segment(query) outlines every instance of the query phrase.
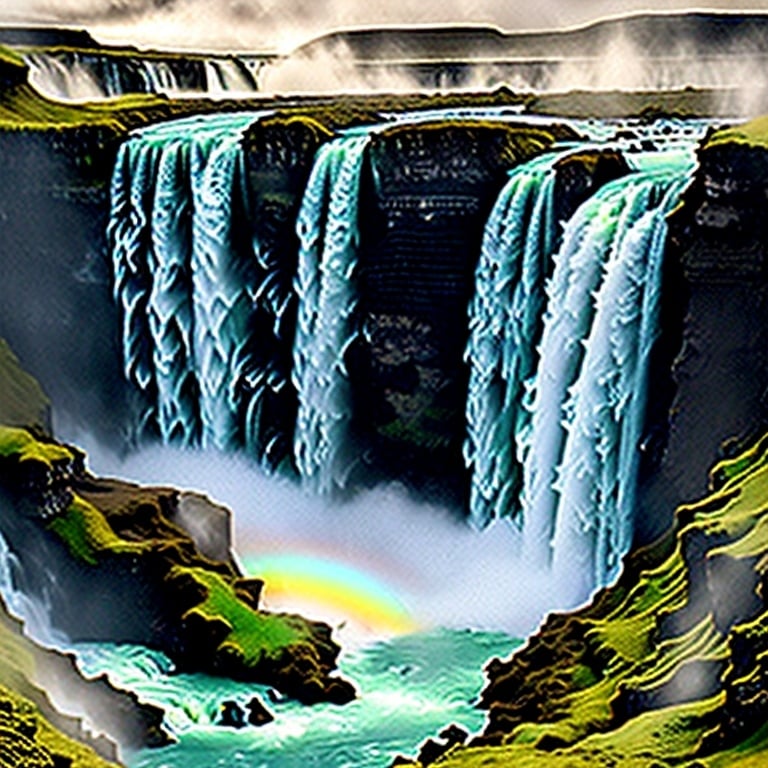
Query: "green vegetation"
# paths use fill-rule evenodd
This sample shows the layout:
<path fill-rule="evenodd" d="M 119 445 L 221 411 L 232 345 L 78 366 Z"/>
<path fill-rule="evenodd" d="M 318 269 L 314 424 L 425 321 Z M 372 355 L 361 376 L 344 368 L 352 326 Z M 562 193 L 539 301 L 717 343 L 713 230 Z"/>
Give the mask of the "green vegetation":
<path fill-rule="evenodd" d="M 57 516 L 46 526 L 63 541 L 72 556 L 78 560 L 92 566 L 98 565 L 100 555 L 107 554 L 115 555 L 140 554 L 148 549 L 150 543 L 126 541 L 117 536 L 102 513 L 90 503 L 75 495 L 73 500 L 64 513 Z"/>
<path fill-rule="evenodd" d="M 255 667 L 266 659 L 277 660 L 285 649 L 298 643 L 309 641 L 310 637 L 305 628 L 290 621 L 288 617 L 256 611 L 241 600 L 235 593 L 234 587 L 218 574 L 203 569 L 177 566 L 170 571 L 169 579 L 189 579 L 202 588 L 205 598 L 183 615 L 183 620 L 189 621 L 192 616 L 200 617 L 204 622 L 218 622 L 227 629 L 227 634 L 216 650 L 221 653 L 236 655 L 246 667 Z"/>
<path fill-rule="evenodd" d="M 4 73 L 13 74 L 14 72 L 20 75 L 24 75 L 26 71 L 27 66 L 22 56 L 12 49 L 0 46 L 0 73 Z"/>
<path fill-rule="evenodd" d="M 108 762 L 99 756 L 91 749 L 72 740 L 50 725 L 33 703 L 5 686 L 0 685 L 0 768 L 56 768 L 61 765 L 75 768 L 116 768 L 116 764 Z"/>
<path fill-rule="evenodd" d="M 763 149 L 768 149 L 768 116 L 761 116 L 746 123 L 714 132 L 703 145 L 705 149 L 728 144 Z"/>
<path fill-rule="evenodd" d="M 737 113 L 737 94 L 714 90 L 686 88 L 681 90 L 663 92 L 655 91 L 606 91 L 574 90 L 569 92 L 533 95 L 526 99 L 527 111 L 538 114 L 589 119 L 602 119 L 635 117 L 649 119 L 657 117 L 690 118 L 700 116 L 730 116 Z M 729 104 L 730 100 L 735 104 L 732 108 Z"/>
<path fill-rule="evenodd" d="M 555 139 L 576 139 L 576 135 L 568 126 L 555 124 L 543 128 L 539 128 L 528 125 L 489 120 L 462 120 L 459 124 L 454 120 L 441 120 L 410 124 L 396 125 L 377 134 L 383 139 L 395 138 L 401 135 L 417 133 L 423 135 L 434 134 L 437 141 L 441 132 L 453 130 L 478 134 L 477 146 L 483 150 L 485 144 L 490 144 L 496 161 L 499 165 L 510 167 L 533 155 L 544 151 L 549 148 Z"/>
<path fill-rule="evenodd" d="M 604 768 L 666 768 L 670 766 L 686 766 L 702 768 L 706 763 L 691 761 L 690 755 L 694 754 L 707 727 L 708 720 L 719 704 L 719 699 L 713 699 L 642 714 L 614 732 L 591 735 L 570 748 L 544 751 L 519 742 L 494 748 L 483 747 L 457 749 L 435 765 L 445 768 Z"/>
<path fill-rule="evenodd" d="M 14 458 L 20 463 L 31 461 L 37 461 L 51 468 L 54 463 L 70 464 L 74 459 L 74 454 L 68 449 L 54 442 L 43 442 L 37 439 L 26 429 L 11 427 L 0 424 L 0 458 Z"/>

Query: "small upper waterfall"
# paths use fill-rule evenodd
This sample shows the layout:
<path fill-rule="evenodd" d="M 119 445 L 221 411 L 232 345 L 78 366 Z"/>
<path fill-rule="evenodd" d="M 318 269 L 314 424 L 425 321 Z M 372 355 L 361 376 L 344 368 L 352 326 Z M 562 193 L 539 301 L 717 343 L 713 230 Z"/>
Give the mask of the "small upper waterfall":
<path fill-rule="evenodd" d="M 187 57 L 167 55 L 111 55 L 107 52 L 56 50 L 32 51 L 24 55 L 31 71 L 31 82 L 45 95 L 58 99 L 79 101 L 112 98 L 132 93 L 179 94 L 205 94 L 213 96 L 228 96 L 234 94 L 253 93 L 259 89 L 258 78 L 263 63 L 257 56 L 250 60 L 243 57 Z"/>
<path fill-rule="evenodd" d="M 360 309 L 364 217 L 362 188 L 377 129 L 350 131 L 320 145 L 295 220 L 295 256 L 268 248 L 259 235 L 251 185 L 265 183 L 248 152 L 246 136 L 260 118 L 259 114 L 191 118 L 138 131 L 121 148 L 113 176 L 110 234 L 115 276 L 115 295 L 123 310 L 124 372 L 141 398 L 141 426 L 165 441 L 247 451 L 270 469 L 283 465 L 323 493 L 344 485 L 367 448 L 355 428 L 356 409 L 365 408 L 364 393 L 356 393 L 348 368 L 350 351 L 366 340 Z M 579 595 L 612 578 L 631 542 L 651 350 L 659 332 L 660 285 L 667 217 L 686 185 L 693 166 L 693 141 L 684 135 L 653 150 L 632 141 L 557 146 L 511 169 L 488 218 L 477 263 L 467 329 L 465 358 L 467 369 L 465 460 L 470 471 L 469 514 L 481 526 L 498 517 L 509 517 L 522 527 L 523 549 L 530 557 L 567 575 Z M 588 150 L 620 156 L 620 174 L 584 194 L 565 215 L 557 200 L 560 163 Z"/>

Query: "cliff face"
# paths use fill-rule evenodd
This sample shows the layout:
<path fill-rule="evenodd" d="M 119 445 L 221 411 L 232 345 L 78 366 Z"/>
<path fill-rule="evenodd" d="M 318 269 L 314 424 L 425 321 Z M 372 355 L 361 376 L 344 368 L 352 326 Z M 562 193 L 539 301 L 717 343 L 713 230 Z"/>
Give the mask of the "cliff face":
<path fill-rule="evenodd" d="M 4 604 L 0 600 L 0 646 L 3 656 L 0 672 L 0 708 L 12 721 L 10 729 L 25 735 L 24 719 L 38 720 L 37 725 L 26 731 L 27 738 L 38 745 L 41 752 L 73 757 L 73 766 L 95 766 L 103 763 L 96 755 L 115 761 L 125 750 L 167 744 L 170 739 L 162 727 L 163 713 L 160 709 L 139 702 L 134 694 L 114 689 L 104 677 L 93 680 L 84 679 L 77 670 L 71 657 L 57 652 L 41 648 L 24 636 L 20 623 L 8 615 Z M 20 739 L 17 746 L 24 745 L 24 740 Z M 69 740 L 78 742 L 85 746 L 78 746 Z"/>
<path fill-rule="evenodd" d="M 168 738 L 162 729 L 163 712 L 151 706 L 140 704 L 133 695 L 113 689 L 106 679 L 84 680 L 75 669 L 72 658 L 38 647 L 24 636 L 20 623 L 8 615 L 4 603 L 0 599 L 0 648 L 2 652 L 0 667 L 0 709 L 3 733 L 3 754 L 12 765 L 94 767 L 107 764 L 97 753 L 114 760 L 119 749 L 164 744 Z M 30 429 L 30 445 L 35 442 L 32 433 L 44 440 L 50 433 L 49 402 L 37 382 L 23 370 L 5 341 L 0 341 L 0 423 L 12 425 L 3 429 Z M 87 748 L 75 742 L 90 744 Z"/>
<path fill-rule="evenodd" d="M 629 554 L 617 584 L 600 592 L 589 606 L 572 613 L 550 616 L 524 648 L 507 661 L 493 660 L 486 669 L 488 682 L 480 700 L 489 713 L 485 731 L 463 747 L 448 737 L 425 743 L 420 755 L 421 765 L 662 766 L 758 766 L 768 759 L 765 652 L 766 648 L 768 541 L 768 439 L 765 435 L 766 348 L 765 193 L 768 182 L 766 120 L 707 137 L 699 151 L 700 167 L 670 225 L 664 292 L 665 335 L 654 353 L 655 393 L 644 450 L 645 494 L 638 538 L 650 537 L 664 525 L 663 504 L 679 503 L 686 494 L 703 500 L 678 507 L 674 528 L 655 542 Z M 732 441 L 722 443 L 731 430 L 738 432 Z"/>
<path fill-rule="evenodd" d="M 260 581 L 241 577 L 228 555 L 227 539 L 200 519 L 201 509 L 209 521 L 229 522 L 201 496 L 181 495 L 176 490 L 145 488 L 92 476 L 85 470 L 82 454 L 49 440 L 35 440 L 27 430 L 0 427 L 0 484 L 4 490 L 0 510 L 0 528 L 20 565 L 17 587 L 33 598 L 50 600 L 50 621 L 73 641 L 97 640 L 140 643 L 165 651 L 181 669 L 202 671 L 268 684 L 308 704 L 328 699 L 342 704 L 355 696 L 351 685 L 331 675 L 339 649 L 331 639 L 330 627 L 297 616 L 269 614 L 259 610 Z M 196 528 L 191 536 L 181 527 L 192 505 L 196 507 Z M 211 560 L 199 551 L 196 541 L 207 551 L 227 555 L 225 560 Z"/>
<path fill-rule="evenodd" d="M 355 430 L 364 447 L 370 473 L 394 476 L 453 501 L 465 500 L 467 477 L 462 458 L 468 378 L 464 355 L 468 336 L 467 308 L 474 289 L 476 268 L 485 225 L 492 206 L 511 168 L 547 148 L 554 138 L 567 138 L 568 129 L 553 124 L 544 131 L 524 126 L 481 124 L 475 125 L 430 124 L 392 129 L 372 136 L 369 168 L 361 194 L 362 215 L 358 313 L 363 334 L 348 356 L 355 401 Z M 563 220 L 601 185 L 625 172 L 625 164 L 615 152 L 586 152 L 564 161 L 557 169 L 556 205 Z"/>
<path fill-rule="evenodd" d="M 58 443 L 49 434 L 1 424 L 6 411 L 0 408 L 0 530 L 19 563 L 15 586 L 32 598 L 50 601 L 49 620 L 71 639 L 142 643 L 165 651 L 181 669 L 200 670 L 271 685 L 306 703 L 329 701 L 343 703 L 354 697 L 352 685 L 331 675 L 339 651 L 328 626 L 291 615 L 268 614 L 258 609 L 262 581 L 242 577 L 230 557 L 228 513 L 200 496 L 169 489 L 144 488 L 115 480 L 98 479 L 86 471 L 82 453 Z M 16 398 L 29 386 L 31 406 L 41 389 L 24 375 L 10 392 L 8 412 L 12 414 Z M 20 372 L 17 360 L 6 349 L 2 379 L 13 381 Z"/>
<path fill-rule="evenodd" d="M 720 132 L 704 141 L 698 152 L 699 168 L 679 210 L 672 216 L 667 250 L 664 319 L 666 338 L 657 356 L 654 384 L 658 395 L 652 407 L 645 453 L 643 511 L 639 516 L 638 542 L 649 542 L 664 530 L 665 510 L 706 491 L 702 480 L 715 457 L 726 458 L 763 431 L 768 421 L 768 334 L 766 252 L 766 192 L 768 188 L 768 153 L 760 138 L 765 132 L 764 121 L 756 121 L 743 128 Z"/>

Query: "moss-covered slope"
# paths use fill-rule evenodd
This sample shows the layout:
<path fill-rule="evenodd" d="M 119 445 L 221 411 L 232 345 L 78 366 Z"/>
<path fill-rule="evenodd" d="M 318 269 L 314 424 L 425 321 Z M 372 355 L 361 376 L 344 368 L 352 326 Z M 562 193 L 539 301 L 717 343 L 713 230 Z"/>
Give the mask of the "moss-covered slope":
<path fill-rule="evenodd" d="M 116 768 L 116 764 L 105 760 L 91 749 L 64 735 L 47 721 L 32 702 L 0 684 L 0 767 L 5 768 L 57 768 L 65 766 L 69 768 Z"/>
<path fill-rule="evenodd" d="M 711 494 L 701 501 L 678 509 L 676 529 L 656 545 L 630 555 L 618 584 L 599 593 L 591 605 L 571 614 L 551 616 L 524 648 L 507 661 L 493 660 L 487 668 L 488 681 L 481 704 L 489 710 L 486 730 L 466 747 L 455 747 L 443 757 L 434 741 L 422 753 L 422 762 L 450 766 L 656 766 L 764 765 L 768 758 L 768 732 L 762 726 L 768 715 L 768 591 L 768 436 L 738 456 L 717 465 L 710 476 Z"/>
<path fill-rule="evenodd" d="M 242 577 L 229 555 L 228 516 L 202 497 L 195 497 L 195 518 L 207 517 L 220 531 L 212 536 L 190 533 L 183 527 L 190 495 L 172 489 L 144 488 L 115 480 L 97 479 L 86 470 L 83 453 L 55 441 L 42 424 L 37 431 L 2 423 L 27 416 L 36 424 L 44 397 L 35 381 L 26 375 L 6 345 L 0 346 L 0 381 L 8 385 L 7 394 L 0 395 L 0 531 L 20 563 L 19 587 L 33 596 L 48 596 L 52 623 L 75 640 L 104 640 L 143 643 L 164 650 L 183 669 L 200 670 L 268 684 L 308 704 L 323 701 L 346 702 L 355 696 L 352 685 L 332 675 L 339 649 L 328 626 L 292 615 L 272 614 L 259 610 L 260 581 Z M 29 403 L 28 413 L 19 411 L 19 403 Z M 224 559 L 212 559 L 218 552 Z"/>

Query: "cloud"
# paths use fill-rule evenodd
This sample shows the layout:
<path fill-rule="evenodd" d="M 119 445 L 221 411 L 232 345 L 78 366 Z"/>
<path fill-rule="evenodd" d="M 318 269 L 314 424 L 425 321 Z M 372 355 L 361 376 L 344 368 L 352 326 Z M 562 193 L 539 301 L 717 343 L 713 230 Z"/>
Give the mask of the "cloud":
<path fill-rule="evenodd" d="M 687 0 L 584 0 L 577 3 L 564 0 L 540 0 L 535 3 L 503 3 L 498 0 L 425 0 L 415 3 L 410 0 L 390 0 L 384 3 L 371 3 L 366 0 L 331 0 L 321 3 L 305 0 L 4 0 L 0 9 L 0 21 L 44 21 L 86 26 L 100 37 L 146 45 L 182 48 L 283 49 L 331 29 L 361 25 L 445 23 L 488 23 L 512 30 L 551 28 L 584 24 L 596 19 L 627 12 L 684 10 L 699 7 L 715 10 L 736 11 L 731 0 L 709 0 L 698 7 Z M 755 0 L 744 5 L 745 10 L 768 11 L 768 0 Z"/>

